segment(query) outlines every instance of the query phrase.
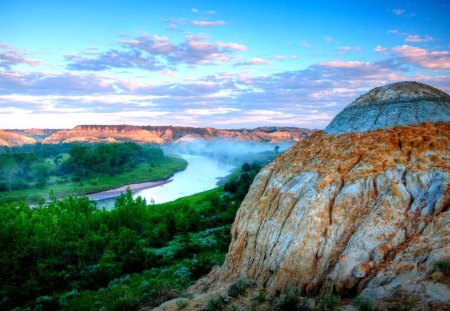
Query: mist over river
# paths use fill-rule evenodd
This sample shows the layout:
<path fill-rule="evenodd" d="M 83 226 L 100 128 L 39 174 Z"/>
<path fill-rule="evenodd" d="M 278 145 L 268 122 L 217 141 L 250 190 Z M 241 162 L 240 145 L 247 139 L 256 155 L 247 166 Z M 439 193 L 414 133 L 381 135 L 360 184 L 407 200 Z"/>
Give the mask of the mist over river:
<path fill-rule="evenodd" d="M 154 203 L 163 203 L 175 200 L 182 197 L 191 195 L 211 189 L 215 188 L 220 178 L 227 176 L 235 166 L 218 160 L 213 158 L 197 155 L 178 154 L 189 163 L 185 170 L 177 173 L 171 178 L 172 181 L 159 186 L 140 190 L 133 192 L 133 197 L 141 196 L 147 200 L 147 203 L 154 201 Z M 112 208 L 114 205 L 115 197 L 106 199 L 96 200 L 99 207 L 103 207 Z"/>

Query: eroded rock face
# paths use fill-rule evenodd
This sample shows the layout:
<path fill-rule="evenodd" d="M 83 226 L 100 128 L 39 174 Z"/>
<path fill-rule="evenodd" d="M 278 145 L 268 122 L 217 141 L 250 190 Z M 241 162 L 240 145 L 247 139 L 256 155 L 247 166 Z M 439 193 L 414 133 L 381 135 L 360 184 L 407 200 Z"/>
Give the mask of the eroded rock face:
<path fill-rule="evenodd" d="M 32 138 L 27 136 L 14 133 L 1 130 L 0 131 L 0 146 L 6 146 L 10 147 L 13 146 L 17 146 L 27 144 L 32 144 L 36 142 L 36 140 Z"/>
<path fill-rule="evenodd" d="M 442 117 L 449 116 L 448 95 L 432 88 L 412 83 L 402 83 L 375 89 L 361 97 L 335 118 L 325 132 L 318 132 L 298 143 L 261 170 L 251 187 L 238 212 L 232 228 L 232 240 L 223 266 L 214 270 L 190 289 L 194 296 L 188 310 L 200 310 L 211 295 L 224 295 L 231 284 L 243 276 L 256 284 L 256 288 L 265 290 L 268 295 L 279 293 L 290 287 L 298 288 L 303 295 L 312 296 L 328 293 L 337 293 L 344 297 L 353 297 L 357 295 L 387 303 L 400 293 L 413 298 L 420 310 L 447 309 L 450 305 L 450 280 L 436 272 L 436 262 L 450 257 L 450 122 L 435 122 L 438 116 L 420 108 L 439 110 Z M 400 116 L 410 104 L 416 116 L 411 125 L 394 125 L 402 120 L 402 115 L 391 124 L 389 116 L 400 108 Z M 361 109 L 381 109 L 381 115 L 375 114 L 361 115 Z M 158 310 L 172 310 L 173 301 L 161 306 Z M 363 119 L 372 125 L 368 128 L 362 123 Z M 350 131 L 342 126 L 346 121 Z"/>
<path fill-rule="evenodd" d="M 297 286 L 304 294 L 313 295 L 323 291 L 352 295 L 364 289 L 364 295 L 381 298 L 394 292 L 387 289 L 403 283 L 404 273 L 414 285 L 407 288 L 416 294 L 423 295 L 437 259 L 450 256 L 449 218 L 450 190 L 450 123 L 429 124 L 401 127 L 360 134 L 354 133 L 336 136 L 318 133 L 299 143 L 262 170 L 254 182 L 237 215 L 232 231 L 232 241 L 224 266 L 207 281 L 216 286 L 223 286 L 244 275 L 269 292 L 281 291 L 288 286 Z M 450 300 L 450 290 L 445 284 L 441 289 L 446 300 Z"/>
<path fill-rule="evenodd" d="M 324 132 L 331 134 L 338 134 L 354 132 L 362 132 L 401 125 L 405 125 L 418 124 L 424 122 L 435 122 L 439 121 L 450 122 L 450 96 L 444 92 L 427 85 L 416 82 L 400 82 L 376 88 L 361 96 L 339 113 L 327 127 Z"/>
<path fill-rule="evenodd" d="M 223 129 L 184 127 L 159 126 L 101 125 L 82 125 L 69 130 L 61 130 L 44 139 L 43 143 L 51 144 L 77 142 L 90 142 L 94 143 L 99 142 L 132 141 L 146 143 L 156 143 L 160 144 L 169 143 L 183 143 L 195 140 L 204 140 L 223 139 L 273 143 L 289 141 L 298 141 L 309 135 L 314 131 L 299 128 L 285 127 L 266 127 L 251 129 L 231 129 L 227 130 Z"/>

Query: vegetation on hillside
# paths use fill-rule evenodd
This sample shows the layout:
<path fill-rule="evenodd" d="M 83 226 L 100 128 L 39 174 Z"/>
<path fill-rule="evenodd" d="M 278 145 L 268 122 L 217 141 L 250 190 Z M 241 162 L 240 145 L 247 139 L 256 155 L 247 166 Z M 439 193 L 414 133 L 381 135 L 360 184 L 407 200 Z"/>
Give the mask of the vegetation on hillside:
<path fill-rule="evenodd" d="M 130 191 L 119 197 L 111 211 L 97 209 L 96 204 L 85 197 L 60 199 L 53 198 L 49 202 L 30 209 L 27 205 L 10 203 L 0 206 L 0 297 L 0 309 L 11 309 L 15 307 L 50 310 L 60 308 L 72 310 L 126 310 L 144 304 L 152 306 L 174 297 L 182 295 L 186 288 L 216 265 L 222 263 L 230 241 L 230 227 L 243 196 L 260 167 L 246 164 L 236 178 L 225 185 L 226 191 L 219 188 L 164 204 L 149 205 L 141 198 L 133 199 Z"/>
<path fill-rule="evenodd" d="M 129 142 L 125 143 L 83 145 L 78 144 L 68 145 L 44 145 L 40 144 L 10 148 L 4 148 L 0 150 L 0 201 L 8 201 L 22 199 L 36 202 L 39 198 L 46 197 L 50 191 L 59 196 L 70 194 L 77 195 L 100 191 L 131 183 L 165 179 L 169 177 L 175 172 L 185 168 L 187 164 L 185 160 L 176 157 L 166 156 L 158 146 L 150 145 L 142 145 Z"/>

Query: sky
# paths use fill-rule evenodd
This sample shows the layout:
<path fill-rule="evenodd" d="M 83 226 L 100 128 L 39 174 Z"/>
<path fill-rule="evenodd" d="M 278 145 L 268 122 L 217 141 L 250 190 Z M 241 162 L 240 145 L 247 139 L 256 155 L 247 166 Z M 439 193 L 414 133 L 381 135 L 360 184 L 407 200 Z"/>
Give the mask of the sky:
<path fill-rule="evenodd" d="M 178 1 L 134 0 L 124 1 L 48 1 L 1 0 L 0 5 L 0 128 L 70 128 L 82 124 L 118 124 L 190 126 L 224 128 L 252 128 L 260 126 L 290 126 L 318 129 L 324 128 L 336 114 L 360 95 L 377 86 L 405 80 L 420 81 L 450 93 L 450 1 L 431 0 L 423 1 L 294 1 L 240 0 Z"/>

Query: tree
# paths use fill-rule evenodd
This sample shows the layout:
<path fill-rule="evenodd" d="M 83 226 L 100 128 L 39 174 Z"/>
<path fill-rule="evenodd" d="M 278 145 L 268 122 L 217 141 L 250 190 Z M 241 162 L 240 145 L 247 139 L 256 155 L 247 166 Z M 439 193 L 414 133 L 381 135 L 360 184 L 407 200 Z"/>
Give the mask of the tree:
<path fill-rule="evenodd" d="M 274 152 L 277 156 L 279 153 L 280 146 L 276 145 L 274 148 Z"/>
<path fill-rule="evenodd" d="M 247 172 L 249 172 L 251 168 L 249 164 L 250 163 L 244 163 L 242 167 L 242 171 Z"/>
<path fill-rule="evenodd" d="M 11 157 L 8 157 L 1 167 L 3 167 L 2 174 L 5 180 L 9 192 L 11 192 L 13 188 L 17 181 L 17 176 L 19 172 L 19 167 L 16 161 Z"/>
<path fill-rule="evenodd" d="M 47 184 L 48 179 L 50 175 L 50 170 L 51 172 L 50 166 L 46 163 L 36 163 L 38 164 L 34 164 L 32 168 L 34 172 L 34 175 L 36 179 L 36 185 L 38 188 L 42 188 L 46 186 Z"/>

